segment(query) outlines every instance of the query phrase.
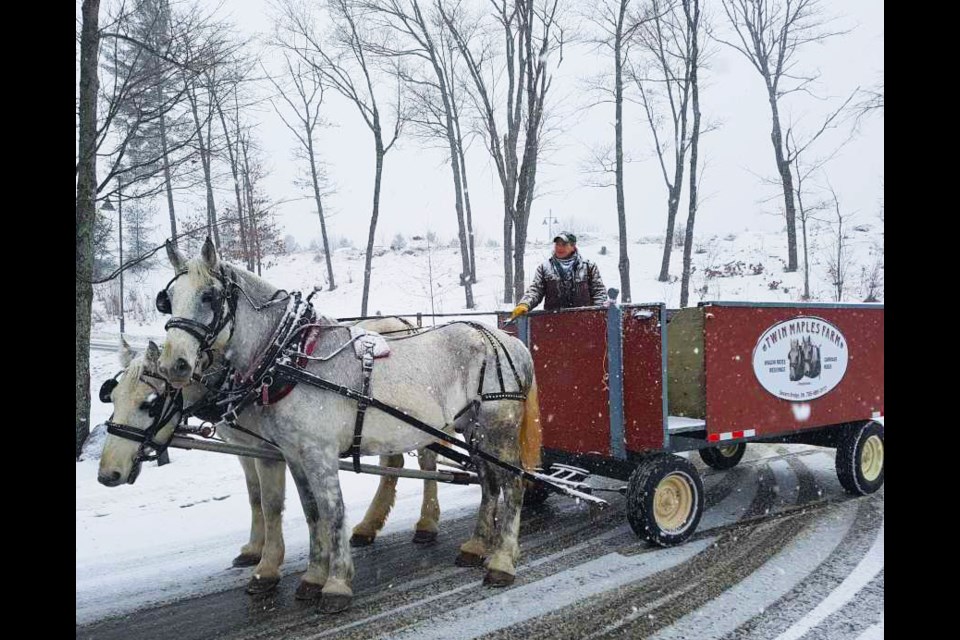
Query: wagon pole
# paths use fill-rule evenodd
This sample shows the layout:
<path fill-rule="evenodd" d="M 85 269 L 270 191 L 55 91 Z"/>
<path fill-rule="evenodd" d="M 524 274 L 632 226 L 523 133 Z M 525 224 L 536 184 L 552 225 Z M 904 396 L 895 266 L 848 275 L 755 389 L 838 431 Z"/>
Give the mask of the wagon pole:
<path fill-rule="evenodd" d="M 217 440 L 202 440 L 194 437 L 174 435 L 168 447 L 189 450 L 200 450 L 249 457 L 280 461 L 286 460 L 278 450 L 264 447 L 262 448 L 231 444 Z M 360 464 L 360 472 L 369 474 L 429 480 L 435 480 L 457 484 L 478 484 L 479 480 L 474 473 L 459 471 L 426 471 L 378 466 L 365 464 Z M 338 463 L 340 471 L 354 471 L 353 463 L 343 460 Z"/>

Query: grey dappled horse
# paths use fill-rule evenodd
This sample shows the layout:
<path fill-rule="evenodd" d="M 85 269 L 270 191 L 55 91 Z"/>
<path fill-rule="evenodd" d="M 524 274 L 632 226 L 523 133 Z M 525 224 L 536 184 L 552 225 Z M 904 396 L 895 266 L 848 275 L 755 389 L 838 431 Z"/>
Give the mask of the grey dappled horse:
<path fill-rule="evenodd" d="M 461 431 L 468 442 L 503 461 L 531 469 L 539 464 L 540 428 L 532 357 L 522 342 L 493 328 L 478 329 L 467 323 L 454 323 L 390 341 L 391 356 L 375 362 L 369 395 L 447 433 Z M 265 406 L 252 406 L 246 411 L 256 413 L 264 435 L 278 444 L 294 476 L 306 479 L 312 495 L 301 496 L 313 540 L 307 579 L 322 587 L 321 612 L 338 612 L 350 606 L 353 569 L 338 475 L 338 459 L 351 449 L 357 415 L 357 401 L 335 392 L 300 382 L 283 401 Z M 169 244 L 168 255 L 176 274 L 166 290 L 173 318 L 167 323 L 167 337 L 159 363 L 161 372 L 174 387 L 186 386 L 208 347 L 226 336 L 225 351 L 231 365 L 241 372 L 259 371 L 260 360 L 287 316 L 290 297 L 258 276 L 221 262 L 209 237 L 198 258 L 187 261 Z M 523 488 L 520 476 L 473 456 L 483 493 L 474 535 L 461 546 L 458 564 L 478 566 L 486 560 L 485 583 L 498 586 L 513 583 L 519 551 L 518 537 Z M 313 324 L 320 329 L 315 354 L 321 355 L 306 365 L 306 371 L 342 387 L 362 389 L 361 366 L 352 348 L 349 328 L 319 314 Z M 389 455 L 427 446 L 436 438 L 383 411 L 371 408 L 366 414 L 360 451 L 363 455 Z M 515 379 L 501 371 L 501 358 L 509 360 Z M 498 511 L 499 494 L 505 498 Z"/>

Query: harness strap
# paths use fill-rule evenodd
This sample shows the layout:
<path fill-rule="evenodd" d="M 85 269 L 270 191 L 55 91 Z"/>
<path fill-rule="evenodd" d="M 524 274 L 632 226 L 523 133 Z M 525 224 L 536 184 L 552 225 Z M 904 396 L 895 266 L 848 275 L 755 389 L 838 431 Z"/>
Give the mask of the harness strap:
<path fill-rule="evenodd" d="M 374 364 L 373 344 L 369 342 L 364 342 L 364 351 L 361 368 L 362 373 L 361 396 L 358 400 L 353 439 L 351 449 L 354 471 L 360 474 L 360 448 L 362 437 L 362 432 L 366 409 L 370 399 L 369 393 L 370 381 Z"/>
<path fill-rule="evenodd" d="M 233 419 L 229 419 L 224 421 L 228 427 L 246 434 L 262 441 L 272 446 L 278 450 L 280 449 L 279 445 L 271 440 L 260 435 L 250 430 L 245 428 Z"/>
<path fill-rule="evenodd" d="M 492 400 L 513 400 L 524 401 L 527 399 L 525 394 L 521 392 L 502 392 L 496 393 L 481 394 L 481 399 L 485 401 Z"/>
<path fill-rule="evenodd" d="M 539 482 L 539 477 L 519 467 L 503 461 L 479 448 L 474 443 L 466 443 L 409 415 L 401 409 L 388 405 L 372 397 L 366 397 L 367 403 L 389 415 L 410 425 L 438 439 L 460 448 L 465 449 L 472 455 L 476 456 L 487 462 L 500 467 L 527 480 Z M 334 383 L 287 364 L 283 363 L 277 365 L 277 374 L 301 382 L 323 389 L 335 392 L 345 397 L 359 401 L 364 396 L 356 390 L 345 386 Z M 552 491 L 563 492 L 563 490 L 549 484 L 548 488 Z"/>
<path fill-rule="evenodd" d="M 137 455 L 136 461 L 154 460 L 163 455 L 169 445 L 156 442 L 154 438 L 175 416 L 179 416 L 178 421 L 184 414 L 182 399 L 182 392 L 178 390 L 169 400 L 165 400 L 160 410 L 155 412 L 151 410 L 152 424 L 145 430 L 136 429 L 127 425 L 116 423 L 111 420 L 107 420 L 107 432 L 112 435 L 140 443 Z M 149 456 L 143 449 L 148 446 L 156 451 L 156 456 Z"/>
<path fill-rule="evenodd" d="M 481 368 L 479 378 L 479 383 L 477 391 L 478 395 L 482 395 L 483 391 L 483 387 L 485 375 L 486 363 L 486 359 L 484 359 Z"/>
<path fill-rule="evenodd" d="M 464 322 L 479 332 L 484 339 L 488 342 L 493 350 L 497 368 L 497 373 L 501 392 L 506 392 L 502 372 L 502 368 L 499 353 L 502 350 L 512 371 L 518 390 L 522 390 L 523 386 L 518 373 L 509 352 L 498 337 L 482 324 L 471 322 Z M 482 393 L 482 375 L 481 378 L 481 387 L 478 392 Z"/>
<path fill-rule="evenodd" d="M 149 440 L 145 431 L 110 421 L 106 421 L 108 435 L 109 434 L 137 442 L 145 443 Z"/>
<path fill-rule="evenodd" d="M 425 448 L 456 462 L 467 467 L 471 462 L 470 457 L 442 444 L 434 442 L 428 445 Z"/>

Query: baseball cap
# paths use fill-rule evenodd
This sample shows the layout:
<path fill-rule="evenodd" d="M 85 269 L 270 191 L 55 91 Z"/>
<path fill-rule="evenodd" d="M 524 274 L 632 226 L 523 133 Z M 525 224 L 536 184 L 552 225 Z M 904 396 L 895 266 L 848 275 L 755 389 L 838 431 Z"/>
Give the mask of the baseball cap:
<path fill-rule="evenodd" d="M 574 234 L 567 232 L 562 232 L 553 239 L 554 242 L 562 242 L 568 244 L 574 244 L 578 241 Z"/>

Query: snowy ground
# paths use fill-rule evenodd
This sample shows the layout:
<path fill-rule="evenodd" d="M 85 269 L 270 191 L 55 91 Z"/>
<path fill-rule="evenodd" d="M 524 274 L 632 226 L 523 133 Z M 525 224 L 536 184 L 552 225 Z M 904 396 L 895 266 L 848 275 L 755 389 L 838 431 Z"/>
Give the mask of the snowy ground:
<path fill-rule="evenodd" d="M 222 591 L 243 585 L 250 571 L 230 568 L 230 561 L 248 537 L 249 511 L 241 468 L 234 458 L 214 453 L 172 451 L 173 464 L 160 468 L 147 464 L 136 484 L 107 489 L 97 483 L 96 443 L 92 443 L 83 461 L 76 464 L 76 622 L 80 624 L 190 595 Z M 785 254 L 779 238 L 746 232 L 704 242 L 705 253 L 695 254 L 692 290 L 707 286 L 707 294 L 692 294 L 691 300 L 796 301 L 803 286 L 801 273 L 784 274 L 781 256 Z M 429 265 L 422 243 L 412 242 L 407 250 L 415 253 L 389 252 L 375 259 L 369 311 L 387 314 L 430 310 L 429 269 L 433 272 L 435 311 L 453 313 L 463 309 L 463 293 L 456 285 L 461 259 L 454 248 L 436 250 Z M 154 295 L 171 277 L 165 258 L 152 271 L 126 280 L 132 296 L 125 332 L 135 344 L 163 334 L 164 317 L 152 310 Z M 96 400 L 100 384 L 119 369 L 115 352 L 101 349 L 115 343 L 119 323 L 105 313 L 103 299 L 109 287 L 102 286 L 94 308 L 94 343 L 91 358 L 92 425 L 109 418 L 110 407 Z M 358 315 L 363 265 L 361 252 L 341 249 L 336 255 L 337 290 L 320 293 L 316 299 L 321 312 L 338 317 Z M 631 246 L 634 302 L 664 301 L 671 307 L 678 305 L 680 283 L 657 283 L 661 247 L 653 242 Z M 325 265 L 308 252 L 286 257 L 263 273 L 268 280 L 284 288 L 308 290 L 324 281 Z M 478 309 L 509 309 L 502 301 L 502 259 L 498 248 L 478 249 L 475 297 Z M 284 527 L 287 550 L 284 575 L 299 573 L 306 565 L 307 531 L 290 477 Z M 420 482 L 402 479 L 398 484 L 398 501 L 384 532 L 412 530 L 419 513 Z M 377 477 L 340 473 L 350 525 L 360 521 L 378 483 Z M 592 239 L 585 233 L 579 247 L 584 256 L 597 262 L 608 286 L 618 286 L 616 244 L 613 239 Z M 479 500 L 479 488 L 440 485 L 440 502 L 446 518 L 473 512 Z M 865 265 L 883 229 L 862 232 L 858 256 Z M 548 244 L 528 248 L 526 266 L 528 283 L 538 263 L 550 254 Z M 825 272 L 820 267 L 812 273 L 814 299 L 831 300 Z M 706 267 L 722 270 L 729 264 L 746 274 L 759 270 L 749 265 L 763 264 L 759 274 L 707 278 Z M 674 272 L 679 272 L 682 249 L 674 251 Z M 854 294 L 847 301 L 862 301 Z"/>

